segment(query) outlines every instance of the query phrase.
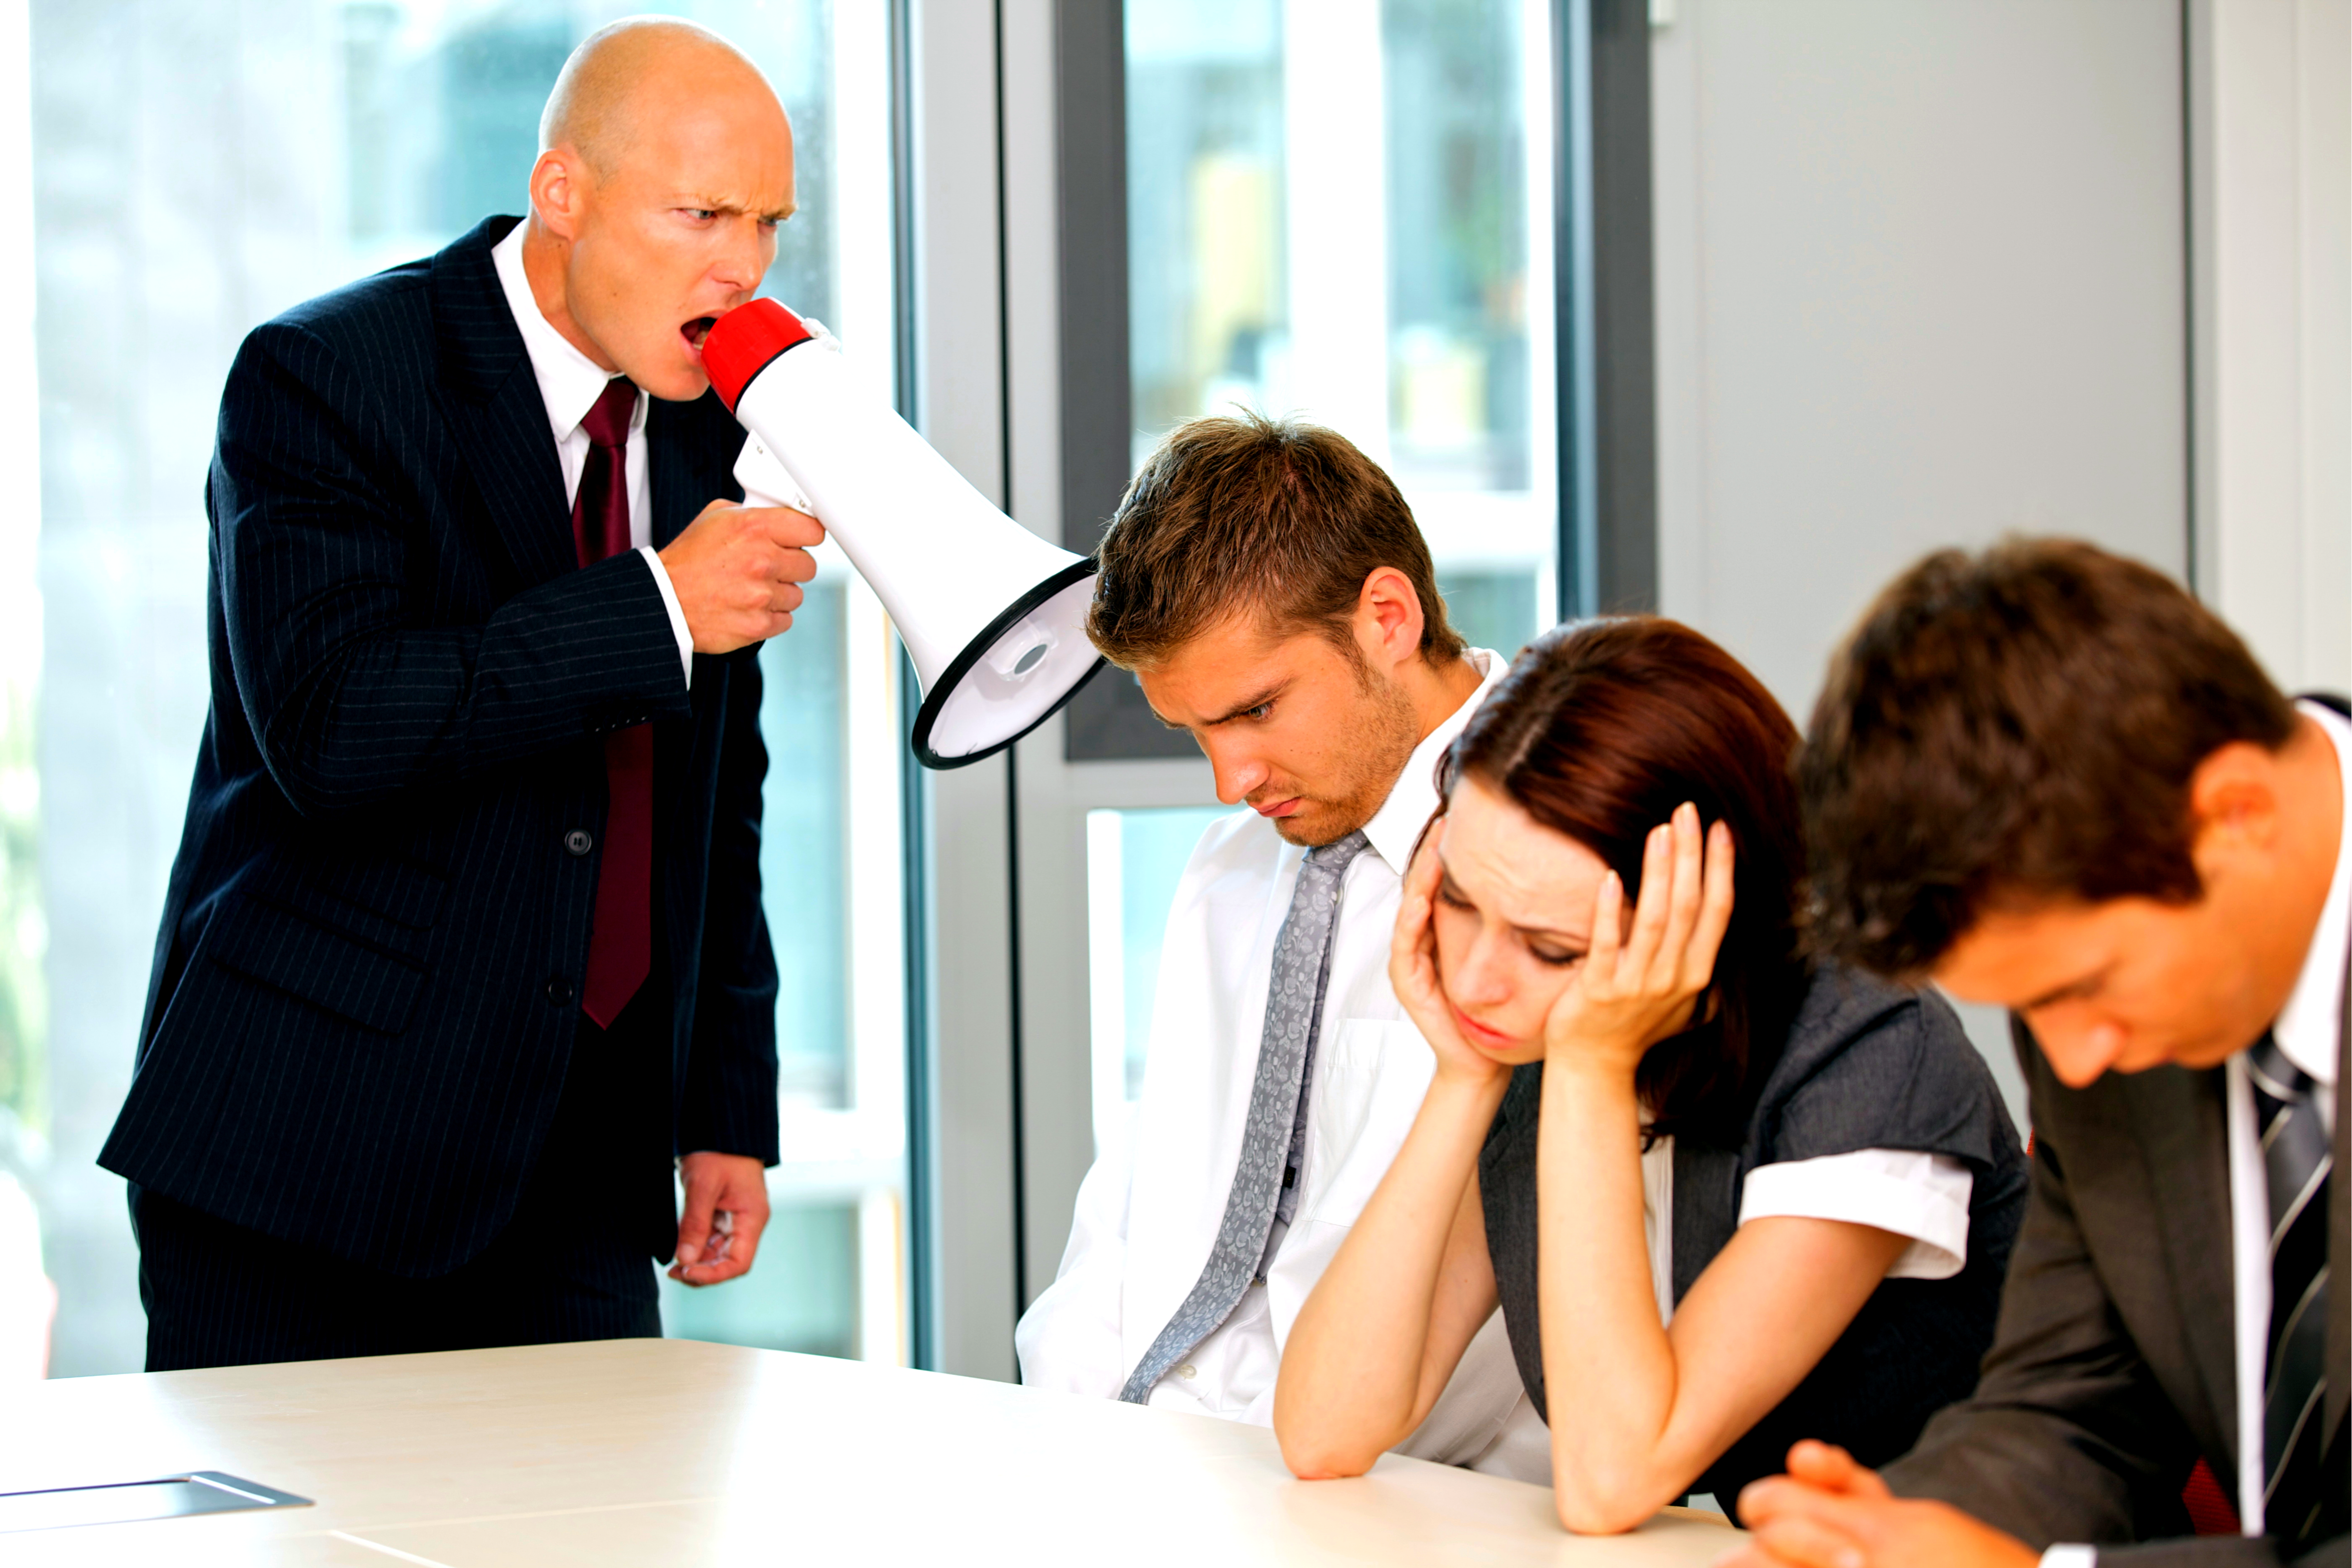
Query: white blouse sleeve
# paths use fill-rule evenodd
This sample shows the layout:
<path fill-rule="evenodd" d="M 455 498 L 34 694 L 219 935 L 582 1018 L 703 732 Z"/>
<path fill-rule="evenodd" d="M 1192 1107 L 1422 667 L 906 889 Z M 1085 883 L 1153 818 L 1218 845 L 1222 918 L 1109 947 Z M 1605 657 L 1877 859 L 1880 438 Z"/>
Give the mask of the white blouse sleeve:
<path fill-rule="evenodd" d="M 1738 1224 L 1773 1215 L 1820 1218 L 1869 1226 L 1910 1238 L 1911 1244 L 1888 1271 L 1887 1279 L 1944 1279 L 1959 1273 L 1966 1261 L 1973 1178 L 1966 1165 L 1948 1156 L 1912 1151 L 1866 1149 L 1848 1153 L 1766 1165 L 1750 1172 L 1744 1185 Z"/>

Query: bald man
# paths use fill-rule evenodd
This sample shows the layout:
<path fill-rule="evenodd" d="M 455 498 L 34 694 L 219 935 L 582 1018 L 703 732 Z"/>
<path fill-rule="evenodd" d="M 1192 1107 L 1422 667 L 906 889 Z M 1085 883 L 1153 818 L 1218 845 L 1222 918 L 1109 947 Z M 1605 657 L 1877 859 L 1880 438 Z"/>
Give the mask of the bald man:
<path fill-rule="evenodd" d="M 446 249 L 298 307 L 248 336 L 226 381 L 208 486 L 211 706 L 159 935 L 133 1083 L 100 1162 L 129 1179 L 152 1370 L 660 1333 L 654 1262 L 698 1287 L 749 1269 L 767 1215 L 762 1167 L 777 1161 L 775 968 L 759 898 L 761 642 L 788 628 L 821 531 L 799 512 L 745 507 L 730 474 L 744 436 L 709 391 L 699 348 L 712 318 L 753 296 L 794 203 L 791 128 L 759 70 L 719 37 L 678 21 L 637 20 L 593 35 L 568 61 L 547 107 L 526 220 L 493 216 Z"/>

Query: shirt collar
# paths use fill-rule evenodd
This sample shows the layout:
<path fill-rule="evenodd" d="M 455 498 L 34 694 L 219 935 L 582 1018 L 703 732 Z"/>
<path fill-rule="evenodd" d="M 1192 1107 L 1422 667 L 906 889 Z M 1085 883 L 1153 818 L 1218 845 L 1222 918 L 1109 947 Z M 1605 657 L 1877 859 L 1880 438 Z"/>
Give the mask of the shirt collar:
<path fill-rule="evenodd" d="M 1399 877 L 1404 875 L 1418 837 L 1439 804 L 1434 773 L 1441 757 L 1507 668 L 1507 662 L 1492 650 L 1470 649 L 1465 656 L 1481 677 L 1479 687 L 1453 712 L 1420 742 L 1383 805 L 1363 829 L 1371 847 Z"/>
<path fill-rule="evenodd" d="M 2340 832 L 2334 871 L 2323 910 L 2295 984 L 2273 1027 L 2273 1037 L 2289 1060 L 2319 1083 L 2331 1085 L 2336 1081 L 2340 1016 L 2347 942 L 2352 928 L 2352 832 Z M 2333 744 L 2346 791 L 2347 823 L 2352 823 L 2352 723 L 2322 704 L 2305 701 L 2297 706 L 2317 721 Z"/>
<path fill-rule="evenodd" d="M 508 303 L 524 342 L 555 438 L 559 445 L 572 437 L 613 378 L 558 331 L 541 312 L 529 283 L 521 254 L 528 220 L 519 224 L 491 249 L 492 258 Z M 630 422 L 633 433 L 643 427 L 648 400 L 641 390 Z"/>

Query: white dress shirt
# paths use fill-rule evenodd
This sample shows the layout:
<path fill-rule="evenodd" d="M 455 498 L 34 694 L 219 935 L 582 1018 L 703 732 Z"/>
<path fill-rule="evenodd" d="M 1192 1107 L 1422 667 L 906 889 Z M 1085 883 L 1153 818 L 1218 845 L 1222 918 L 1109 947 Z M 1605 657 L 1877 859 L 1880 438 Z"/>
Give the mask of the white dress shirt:
<path fill-rule="evenodd" d="M 1826 1219 L 1872 1226 L 1907 1237 L 1910 1244 L 1888 1270 L 1885 1279 L 1942 1279 L 1957 1275 L 1966 1264 L 1973 1176 L 1965 1163 L 1947 1156 L 1913 1151 L 1871 1148 L 1841 1154 L 1760 1165 L 1743 1183 L 1737 1225 L 1777 1215 Z M 1659 1138 L 1643 1155 L 1644 1226 L 1654 1294 L 1663 1323 L 1673 1321 L 1673 1138 Z"/>
<path fill-rule="evenodd" d="M 2267 1373 L 2267 1331 L 2271 1310 L 2269 1187 L 2243 1052 L 2226 1063 L 2237 1375 L 2240 1435 L 2239 1513 L 2245 1534 L 2259 1537 L 2263 1531 L 2263 1388 Z M 2331 1133 L 2334 1126 L 2338 1036 L 2347 927 L 2352 919 L 2352 834 L 2339 834 L 2336 862 L 2323 910 L 2295 984 L 2271 1030 L 2283 1055 L 2316 1082 L 2316 1108 Z M 2321 704 L 2298 704 L 2317 721 L 2334 745 L 2347 806 L 2352 806 L 2352 725 Z M 2352 1310 L 2345 1292 L 2337 1291 L 2330 1310 Z"/>
<path fill-rule="evenodd" d="M 1197 845 L 1174 896 L 1163 946 L 1142 1093 L 1122 1140 L 1100 1152 L 1080 1191 L 1069 1241 L 1055 1280 L 1022 1318 L 1016 1335 L 1024 1384 L 1112 1399 L 1191 1289 L 1209 1258 L 1237 1166 L 1264 1021 L 1272 952 L 1305 853 L 1245 810 L 1212 824 Z M 1434 1058 L 1392 994 L 1385 967 L 1404 873 L 1416 838 L 1436 807 L 1434 764 L 1507 667 L 1496 654 L 1471 653 L 1483 681 L 1476 693 L 1418 746 L 1383 805 L 1365 828 L 1370 846 L 1346 873 L 1312 1079 L 1301 1203 L 1261 1286 L 1252 1286 L 1232 1314 L 1152 1390 L 1150 1405 L 1269 1426 L 1281 1348 L 1296 1315 L 1395 1156 L 1426 1092 Z M 1915 1238 L 1895 1274 L 1942 1279 L 1965 1258 L 1970 1174 L 1956 1162 L 1902 1152 L 1871 1151 L 1762 1168 L 1748 1178 L 1740 1220 L 1792 1213 L 1879 1226 Z M 1549 1484 L 1549 1436 L 1524 1394 L 1499 1312 L 1476 1337 L 1429 1419 L 1399 1450 Z M 1671 1140 L 1644 1157 L 1645 1221 L 1663 1319 L 1671 1318 Z"/>
<path fill-rule="evenodd" d="M 494 264 L 540 388 L 558 451 L 568 507 L 575 500 L 591 443 L 582 423 L 616 374 L 601 370 L 543 317 L 530 286 L 521 256 L 527 221 L 519 224 L 491 249 Z M 688 687 L 691 683 L 692 637 L 667 569 L 651 544 L 647 444 L 645 433 L 649 395 L 638 391 L 625 450 L 631 542 L 649 566 L 667 611 Z"/>
<path fill-rule="evenodd" d="M 1273 824 L 1244 809 L 1211 824 L 1193 850 L 1173 900 L 1164 939 L 1142 1089 L 1123 1137 L 1100 1152 L 1079 1193 L 1070 1237 L 1055 1280 L 1024 1313 L 1016 1333 L 1024 1384 L 1112 1399 L 1196 1282 L 1212 1251 L 1237 1166 L 1265 1019 L 1272 955 L 1305 852 L 1279 837 Z M 1260 1285 L 1252 1285 L 1231 1315 L 1152 1390 L 1150 1405 L 1269 1426 L 1281 1346 L 1298 1311 L 1394 1157 L 1424 1097 L 1434 1058 L 1395 999 L 1385 969 L 1402 881 L 1416 838 L 1436 807 L 1434 764 L 1507 667 L 1496 653 L 1471 652 L 1480 689 L 1420 743 L 1366 832 L 1370 844 L 1345 873 L 1311 1080 L 1300 1201 Z M 1401 1451 L 1460 1463 L 1486 1454 L 1516 1413 L 1540 1436 L 1496 1314 L 1474 1342 L 1435 1409 Z M 1542 1469 L 1523 1479 L 1549 1481 L 1548 1453 L 1538 1448 Z"/>
<path fill-rule="evenodd" d="M 2267 1372 L 2267 1333 L 2271 1307 L 2269 1190 L 2244 1054 L 2241 1051 L 2224 1064 L 2232 1244 L 2234 1342 L 2240 1437 L 2237 1507 L 2243 1535 L 2259 1538 L 2264 1533 L 2263 1387 Z M 2315 1099 L 2324 1121 L 2332 1132 L 2347 933 L 2352 935 L 2352 833 L 2339 833 L 2335 866 L 2321 915 L 2294 986 L 2271 1030 L 2282 1053 L 2318 1085 Z M 2297 707 L 2316 721 L 2335 748 L 2347 811 L 2352 811 L 2352 724 L 2321 704 L 2304 702 Z M 2041 1568 L 2094 1568 L 2096 1552 L 2086 1545 L 2063 1544 L 2046 1550 Z M 2352 1310 L 2352 1293 L 2337 1293 L 2329 1309 L 2339 1313 Z"/>

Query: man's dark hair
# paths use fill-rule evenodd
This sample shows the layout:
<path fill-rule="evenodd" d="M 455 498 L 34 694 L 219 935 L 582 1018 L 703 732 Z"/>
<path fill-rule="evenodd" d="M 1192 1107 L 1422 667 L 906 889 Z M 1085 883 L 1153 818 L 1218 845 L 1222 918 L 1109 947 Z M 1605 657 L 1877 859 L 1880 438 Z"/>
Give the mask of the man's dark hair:
<path fill-rule="evenodd" d="M 1990 907 L 2138 896 L 2181 905 L 2200 898 L 2188 789 L 2200 762 L 2234 741 L 2279 750 L 2296 729 L 2296 713 L 2235 634 L 2180 586 L 2154 569 L 2077 541 L 2019 539 L 1974 554 L 1947 550 L 1917 563 L 1884 591 L 1834 659 L 1797 765 L 1813 868 L 1809 921 L 1815 951 L 1899 979 L 1923 976 Z"/>
<path fill-rule="evenodd" d="M 1442 666 L 1463 654 L 1464 641 L 1449 626 L 1426 543 L 1394 481 L 1343 437 L 1317 426 L 1248 412 L 1191 421 L 1170 434 L 1132 479 L 1103 541 L 1087 632 L 1107 658 L 1126 669 L 1150 668 L 1195 636 L 1239 613 L 1256 613 L 1278 632 L 1317 631 L 1356 657 L 1349 627 L 1367 578 L 1383 565 L 1402 574 L 1418 595 L 1424 618 L 1420 647 L 1424 660 Z"/>

